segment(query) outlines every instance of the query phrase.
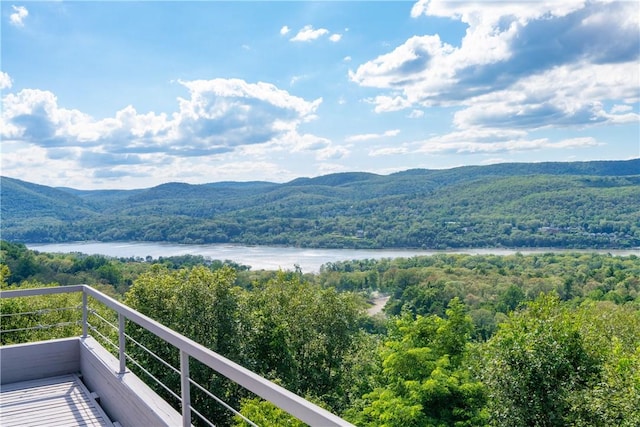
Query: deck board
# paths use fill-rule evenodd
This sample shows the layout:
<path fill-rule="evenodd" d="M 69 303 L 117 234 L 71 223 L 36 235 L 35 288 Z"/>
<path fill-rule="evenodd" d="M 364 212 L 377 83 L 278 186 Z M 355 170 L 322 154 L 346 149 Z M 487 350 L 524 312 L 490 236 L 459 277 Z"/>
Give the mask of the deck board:
<path fill-rule="evenodd" d="M 97 404 L 90 396 L 88 391 L 77 376 L 72 375 L 27 381 L 0 386 L 0 426 L 5 427 L 47 427 L 62 426 L 113 427 L 112 423 Z"/>

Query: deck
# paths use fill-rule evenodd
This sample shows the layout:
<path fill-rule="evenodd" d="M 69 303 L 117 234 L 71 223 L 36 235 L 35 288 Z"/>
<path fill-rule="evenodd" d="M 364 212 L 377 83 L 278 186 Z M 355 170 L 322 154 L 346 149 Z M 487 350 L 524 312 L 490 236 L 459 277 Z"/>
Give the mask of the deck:
<path fill-rule="evenodd" d="M 91 396 L 89 392 L 79 378 L 75 374 L 56 377 L 26 381 L 3 385 L 1 386 L 0 411 L 0 424 L 4 427 L 24 426 L 35 427 L 39 426 L 46 427 L 62 426 L 66 427 L 77 426 L 113 427 L 114 425 Z"/>
<path fill-rule="evenodd" d="M 215 420 L 209 420 L 191 405 L 191 389 L 195 387 L 215 402 L 246 421 L 250 425 L 256 425 L 213 393 L 217 390 L 211 390 L 196 382 L 189 374 L 190 360 L 198 361 L 216 375 L 223 376 L 255 395 L 262 398 L 309 425 L 316 426 L 354 427 L 343 419 L 176 332 L 114 299 L 86 285 L 69 285 L 43 288 L 0 290 L 0 299 L 39 297 L 58 294 L 81 293 L 82 303 L 76 307 L 64 307 L 59 310 L 77 310 L 81 320 L 6 329 L 0 328 L 1 335 L 75 324 L 82 328 L 81 335 L 34 342 L 27 340 L 0 346 L 0 423 L 1 427 L 17 426 L 139 426 L 190 427 L 196 418 L 213 427 Z M 173 366 L 160 358 L 126 333 L 126 326 L 134 324 L 152 334 L 179 354 L 179 366 Z M 152 375 L 125 351 L 136 346 L 161 362 L 180 376 L 180 384 L 171 388 Z M 161 387 L 179 403 L 177 410 L 161 397 L 130 369 L 131 365 L 147 374 L 146 381 Z M 38 315 L 48 310 L 37 309 L 18 313 L 1 313 L 5 317 Z M 100 321 L 109 331 L 104 333 L 95 325 Z M 103 313 L 108 312 L 105 319 L 94 306 L 100 306 Z M 112 346 L 113 354 L 101 344 Z M 99 396 L 99 406 L 92 396 Z"/>

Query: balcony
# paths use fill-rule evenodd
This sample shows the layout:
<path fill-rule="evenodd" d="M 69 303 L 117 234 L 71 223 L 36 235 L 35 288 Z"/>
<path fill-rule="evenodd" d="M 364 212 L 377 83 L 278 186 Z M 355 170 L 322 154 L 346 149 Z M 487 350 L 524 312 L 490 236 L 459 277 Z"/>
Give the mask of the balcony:
<path fill-rule="evenodd" d="M 215 395 L 215 390 L 208 390 L 189 376 L 189 364 L 197 361 L 249 391 L 311 426 L 348 426 L 352 425 L 339 417 L 166 327 L 104 294 L 86 285 L 1 291 L 1 299 L 43 296 L 58 294 L 81 294 L 81 303 L 76 307 L 62 307 L 54 310 L 80 311 L 80 320 L 50 324 L 38 324 L 10 330 L 3 329 L 2 334 L 19 333 L 54 328 L 77 331 L 76 335 L 50 340 L 0 346 L 0 381 L 2 385 L 0 399 L 0 425 L 9 426 L 15 420 L 20 425 L 50 425 L 133 426 L 168 426 L 215 425 L 216 420 L 209 420 L 196 408 L 192 406 L 191 393 L 196 389 L 240 418 L 248 425 L 257 425 L 245 418 Z M 140 362 L 132 358 L 127 349 L 134 345 L 143 346 L 126 333 L 125 325 L 133 323 L 179 351 L 179 367 L 174 367 L 164 361 L 166 369 L 174 370 L 180 379 L 180 390 L 176 392 L 153 376 Z M 178 411 L 155 392 L 133 370 L 147 374 L 149 383 L 158 382 L 177 402 Z M 103 333 L 88 321 L 90 316 L 96 316 L 112 329 L 112 333 Z M 19 313 L 2 313 L 3 319 L 13 316 L 36 316 L 44 310 Z M 96 304 L 114 316 L 105 318 L 95 309 Z M 112 347 L 112 351 L 108 351 L 103 342 Z M 151 352 L 152 357 L 159 358 Z"/>

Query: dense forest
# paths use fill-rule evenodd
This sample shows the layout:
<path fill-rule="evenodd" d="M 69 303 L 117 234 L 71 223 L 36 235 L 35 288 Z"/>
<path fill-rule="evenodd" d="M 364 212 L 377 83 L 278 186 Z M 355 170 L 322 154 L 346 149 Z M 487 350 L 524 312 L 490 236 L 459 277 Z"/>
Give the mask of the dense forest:
<path fill-rule="evenodd" d="M 552 253 L 510 256 L 445 254 L 407 258 L 326 263 L 316 275 L 298 271 L 255 271 L 229 261 L 213 261 L 195 255 L 154 259 L 120 259 L 94 255 L 37 253 L 20 244 L 1 241 L 1 288 L 90 284 L 193 339 L 351 421 L 358 426 L 640 426 L 640 257 L 579 253 Z M 197 365 L 190 372 L 199 383 L 208 385 L 260 426 L 302 425 L 271 405 L 256 399 Z M 68 320 L 69 312 L 42 312 L 40 319 L 3 317 L 2 330 Z M 245 425 L 220 407 L 194 392 L 193 403 L 220 425 Z M 1 334 L 3 344 L 69 333 L 75 327 L 63 322 L 62 328 Z M 177 367 L 178 355 L 130 324 L 127 333 Z M 41 304 L 52 305 L 51 298 L 1 300 L 1 313 L 37 311 Z M 173 387 L 179 387 L 179 379 L 164 366 L 147 359 L 149 370 Z M 371 297 L 382 294 L 390 296 L 383 312 L 373 315 L 367 311 Z M 60 295 L 53 302 L 61 307 L 77 306 L 77 297 Z M 145 353 L 131 348 L 132 356 L 146 360 Z"/>
<path fill-rule="evenodd" d="M 165 241 L 185 243 L 231 243 L 336 248 L 421 248 L 440 249 L 470 247 L 626 248 L 640 246 L 640 159 L 626 161 L 518 164 L 463 167 L 445 170 L 411 170 L 385 176 L 366 173 L 342 173 L 312 178 L 301 178 L 282 184 L 263 182 L 223 182 L 199 185 L 169 183 L 148 189 L 83 191 L 67 188 L 52 188 L 2 176 L 0 191 L 3 240 L 36 243 L 72 241 Z"/>

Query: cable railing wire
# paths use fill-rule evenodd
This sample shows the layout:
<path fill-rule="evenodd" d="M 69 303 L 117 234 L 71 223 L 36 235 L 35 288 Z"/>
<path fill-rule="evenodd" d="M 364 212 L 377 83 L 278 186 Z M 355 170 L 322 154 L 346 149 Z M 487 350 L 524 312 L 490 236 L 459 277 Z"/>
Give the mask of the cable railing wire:
<path fill-rule="evenodd" d="M 167 386 L 158 379 L 129 355 L 125 352 L 125 357 L 140 369 L 147 375 L 152 379 L 155 381 L 175 398 L 180 402 L 182 402 L 182 400 L 180 396 L 179 396 Z"/>
<path fill-rule="evenodd" d="M 94 315 L 105 323 L 110 326 L 115 330 L 117 331 L 118 329 L 118 327 L 110 322 L 99 314 L 96 310 L 92 309 L 88 311 L 88 313 Z"/>
<path fill-rule="evenodd" d="M 87 325 L 89 329 L 95 333 L 100 337 L 106 342 L 112 346 L 115 350 L 119 350 L 119 349 L 118 345 L 111 341 L 111 339 L 106 336 L 99 331 L 98 328 L 87 322 Z"/>
<path fill-rule="evenodd" d="M 170 364 L 143 345 L 127 334 L 125 334 L 126 339 L 127 338 L 144 350 L 152 356 L 157 360 L 175 372 L 175 373 L 180 374 L 180 370 L 176 368 Z"/>
<path fill-rule="evenodd" d="M 77 310 L 81 307 L 77 306 L 75 307 L 65 307 L 46 309 L 40 309 L 33 311 L 28 312 L 8 313 L 0 313 L 0 317 L 6 317 L 24 315 L 32 315 L 30 314 L 40 315 L 60 311 Z"/>
<path fill-rule="evenodd" d="M 203 421 L 211 427 L 217 427 L 192 406 L 190 405 L 189 404 L 190 411 L 196 415 Z"/>
<path fill-rule="evenodd" d="M 43 325 L 40 324 L 32 327 L 17 328 L 13 329 L 4 330 L 0 330 L 0 334 L 7 333 L 23 331 L 36 330 L 42 330 L 51 329 L 57 327 L 71 326 L 73 325 L 80 326 L 80 321 L 74 321 L 72 322 L 61 322 L 53 324 Z"/>
<path fill-rule="evenodd" d="M 194 379 L 189 378 L 189 382 L 194 385 L 203 392 L 230 411 L 241 418 L 252 426 L 255 427 L 259 427 L 243 415 L 228 404 L 213 394 L 198 383 L 193 380 Z"/>
<path fill-rule="evenodd" d="M 172 395 L 176 399 L 181 402 L 181 398 L 167 386 L 163 383 L 146 369 L 131 356 L 125 352 L 125 357 L 159 385 Z M 88 324 L 90 331 L 94 332 L 109 344 L 117 350 L 119 349 L 118 345 L 114 343 L 97 329 L 94 325 Z"/>
<path fill-rule="evenodd" d="M 194 385 L 199 389 L 217 402 L 235 415 L 237 415 L 250 425 L 254 427 L 259 427 L 231 406 L 209 391 L 191 378 L 189 378 L 189 382 Z M 177 374 L 181 374 L 179 370 L 170 364 L 143 345 L 127 334 L 124 335 L 126 337 L 161 363 L 173 371 Z M 216 427 L 208 419 L 201 414 L 192 406 L 190 406 L 194 413 L 200 417 L 204 421 L 211 426 Z M 125 353 L 129 359 L 132 357 Z"/>

